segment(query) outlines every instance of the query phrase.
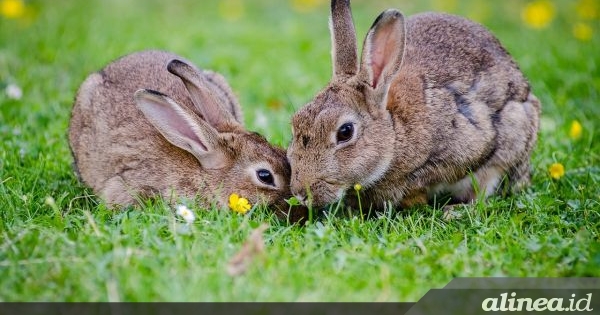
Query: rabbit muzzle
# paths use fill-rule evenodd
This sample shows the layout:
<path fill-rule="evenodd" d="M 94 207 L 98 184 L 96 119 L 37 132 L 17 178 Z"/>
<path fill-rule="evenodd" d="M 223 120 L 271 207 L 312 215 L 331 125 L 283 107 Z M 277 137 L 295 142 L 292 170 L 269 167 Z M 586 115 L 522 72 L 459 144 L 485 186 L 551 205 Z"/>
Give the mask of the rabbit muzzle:
<path fill-rule="evenodd" d="M 342 183 L 331 181 L 326 181 L 322 179 L 315 179 L 311 181 L 298 179 L 298 176 L 292 176 L 291 190 L 293 195 L 304 205 L 310 208 L 321 208 L 338 201 L 342 199 L 348 187 Z"/>

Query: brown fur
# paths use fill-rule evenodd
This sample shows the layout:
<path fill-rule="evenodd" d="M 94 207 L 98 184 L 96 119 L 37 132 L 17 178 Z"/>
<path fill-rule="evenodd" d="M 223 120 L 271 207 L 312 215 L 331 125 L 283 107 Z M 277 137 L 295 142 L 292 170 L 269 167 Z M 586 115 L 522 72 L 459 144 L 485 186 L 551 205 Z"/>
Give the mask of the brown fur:
<path fill-rule="evenodd" d="M 69 130 L 69 142 L 81 180 L 111 205 L 131 205 L 138 198 L 161 196 L 170 201 L 176 201 L 178 197 L 194 197 L 199 195 L 203 206 L 209 206 L 214 200 L 222 207 L 227 207 L 229 194 L 235 193 L 247 198 L 252 204 L 263 202 L 273 205 L 287 212 L 287 206 L 283 199 L 290 196 L 289 186 L 290 168 L 283 150 L 269 144 L 262 136 L 245 130 L 242 123 L 242 113 L 238 102 L 224 78 L 216 73 L 182 65 L 180 69 L 198 80 L 186 87 L 183 79 L 167 71 L 167 66 L 172 59 L 184 60 L 180 56 L 158 51 L 145 51 L 128 55 L 113 62 L 100 71 L 89 76 L 80 87 L 73 107 Z M 178 147 L 176 142 L 171 142 L 148 120 L 152 117 L 140 110 L 148 102 L 157 106 L 148 108 L 169 108 L 165 104 L 181 109 L 182 115 L 190 119 L 203 145 L 207 146 L 207 152 L 200 150 L 200 160 L 184 145 Z M 263 184 L 256 178 L 255 169 L 268 168 L 275 178 L 275 187 Z M 172 99 L 164 95 L 138 89 L 151 89 L 169 95 Z M 208 114 L 212 121 L 205 121 L 203 114 Z M 208 106 L 211 100 L 215 101 L 212 107 Z M 195 95 L 199 101 L 192 101 Z"/>
<path fill-rule="evenodd" d="M 529 184 L 529 158 L 536 141 L 541 106 L 515 62 L 495 37 L 480 25 L 457 16 L 437 13 L 425 13 L 412 16 L 405 21 L 397 10 L 387 10 L 378 17 L 365 40 L 360 68 L 336 70 L 331 81 L 312 101 L 298 111 L 292 119 L 294 134 L 288 153 L 292 169 L 291 189 L 298 198 L 319 207 L 337 201 L 357 182 L 367 189 L 360 193 L 367 206 L 382 208 L 384 202 L 407 206 L 422 202 L 440 192 L 449 192 L 456 200 L 467 202 L 476 198 L 476 190 L 486 196 L 496 192 L 503 181 L 514 191 Z M 349 8 L 332 13 L 333 28 L 337 33 L 354 34 Z M 354 136 L 347 143 L 336 143 L 337 129 L 346 122 L 354 123 Z M 345 57 L 356 53 L 356 48 L 334 41 L 334 56 L 340 48 L 345 50 Z M 355 73 L 349 77 L 339 76 L 335 73 Z M 350 65 L 338 60 L 334 57 L 337 65 Z"/>

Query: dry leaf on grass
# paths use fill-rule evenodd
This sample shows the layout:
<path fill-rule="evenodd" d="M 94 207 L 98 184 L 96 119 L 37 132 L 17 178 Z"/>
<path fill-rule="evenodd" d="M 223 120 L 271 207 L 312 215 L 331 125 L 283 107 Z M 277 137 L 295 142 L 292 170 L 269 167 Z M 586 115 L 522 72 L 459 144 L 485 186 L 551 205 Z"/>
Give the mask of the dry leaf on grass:
<path fill-rule="evenodd" d="M 454 220 L 462 218 L 462 214 L 459 210 L 463 210 L 465 209 L 463 204 L 455 204 L 451 205 L 447 205 L 443 207 L 443 213 L 442 218 L 443 220 L 448 222 Z"/>
<path fill-rule="evenodd" d="M 245 273 L 253 259 L 258 255 L 264 253 L 264 245 L 263 232 L 269 227 L 265 222 L 252 231 L 250 235 L 236 255 L 230 260 L 227 266 L 227 273 L 231 276 L 238 276 Z"/>

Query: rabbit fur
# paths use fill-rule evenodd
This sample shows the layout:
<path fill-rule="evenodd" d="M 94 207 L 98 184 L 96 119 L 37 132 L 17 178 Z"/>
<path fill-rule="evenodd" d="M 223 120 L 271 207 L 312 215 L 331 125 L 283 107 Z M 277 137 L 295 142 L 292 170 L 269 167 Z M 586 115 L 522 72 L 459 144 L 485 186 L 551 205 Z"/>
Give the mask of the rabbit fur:
<path fill-rule="evenodd" d="M 375 20 L 364 41 L 361 61 L 358 60 L 356 41 L 349 0 L 332 0 L 330 23 L 333 47 L 333 79 L 310 102 L 296 112 L 292 118 L 293 137 L 287 153 L 292 167 L 291 191 L 303 203 L 321 207 L 345 198 L 350 205 L 356 202 L 354 184 L 361 184 L 360 198 L 363 206 L 381 210 L 388 201 L 395 206 L 406 207 L 424 203 L 443 193 L 449 194 L 455 202 L 469 202 L 480 196 L 488 196 L 495 193 L 516 191 L 530 183 L 530 154 L 536 143 L 541 106 L 516 63 L 495 37 L 481 25 L 458 16 L 441 13 L 420 13 L 405 19 L 399 10 L 387 9 Z"/>
<path fill-rule="evenodd" d="M 72 111 L 68 136 L 76 170 L 81 180 L 110 205 L 127 206 L 149 197 L 161 196 L 172 202 L 181 197 L 192 198 L 197 196 L 205 207 L 215 201 L 222 207 L 227 207 L 229 194 L 234 193 L 247 198 L 252 204 L 264 202 L 288 212 L 284 199 L 291 196 L 289 188 L 290 167 L 283 149 L 271 145 L 263 137 L 244 128 L 241 109 L 237 99 L 224 78 L 215 72 L 200 70 L 184 59 L 174 54 L 160 51 L 143 51 L 130 54 L 112 62 L 101 70 L 88 76 L 78 90 Z M 261 179 L 256 173 L 263 170 Z"/>

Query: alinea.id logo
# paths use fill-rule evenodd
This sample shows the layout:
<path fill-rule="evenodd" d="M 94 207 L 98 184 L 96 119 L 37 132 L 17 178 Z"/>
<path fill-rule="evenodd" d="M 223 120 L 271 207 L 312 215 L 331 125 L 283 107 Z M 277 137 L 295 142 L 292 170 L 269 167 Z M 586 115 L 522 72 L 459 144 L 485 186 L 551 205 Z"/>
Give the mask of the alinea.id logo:
<path fill-rule="evenodd" d="M 594 310 L 590 306 L 592 299 L 592 293 L 588 293 L 584 297 L 577 299 L 575 294 L 571 294 L 571 298 L 566 300 L 563 298 L 517 298 L 515 292 L 512 292 L 509 299 L 509 293 L 504 293 L 500 294 L 500 297 L 490 298 L 486 298 L 482 303 L 482 307 L 483 311 L 492 311 L 496 312 L 500 311 L 504 312 L 517 311 L 569 311 L 573 312 L 576 311 L 581 312 L 588 311 L 590 312 Z"/>

